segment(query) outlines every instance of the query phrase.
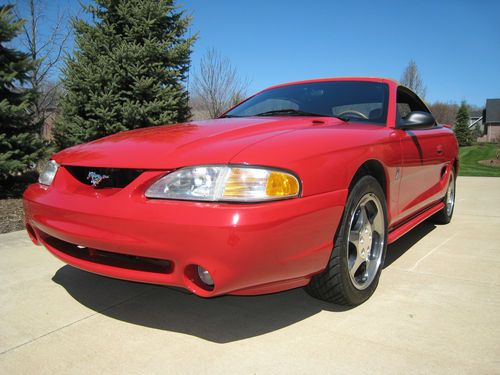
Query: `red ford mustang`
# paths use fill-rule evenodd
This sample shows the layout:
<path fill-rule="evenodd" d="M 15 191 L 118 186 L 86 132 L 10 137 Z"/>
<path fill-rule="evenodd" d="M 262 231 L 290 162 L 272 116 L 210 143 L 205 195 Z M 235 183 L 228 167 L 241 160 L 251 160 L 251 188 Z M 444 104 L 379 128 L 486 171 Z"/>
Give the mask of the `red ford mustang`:
<path fill-rule="evenodd" d="M 39 183 L 29 186 L 24 195 L 27 231 L 34 243 L 41 244 L 62 261 L 90 272 L 128 280 L 183 287 L 203 297 L 231 294 L 248 295 L 274 292 L 304 286 L 311 295 L 333 303 L 356 305 L 368 299 L 378 284 L 387 246 L 428 217 L 443 224 L 450 222 L 454 206 L 455 179 L 458 167 L 456 138 L 449 128 L 437 124 L 426 106 L 413 92 L 391 80 L 371 78 L 340 78 L 298 82 L 276 86 L 256 94 L 227 112 L 218 119 L 128 131 L 64 150 L 54 155 L 39 178 Z"/>

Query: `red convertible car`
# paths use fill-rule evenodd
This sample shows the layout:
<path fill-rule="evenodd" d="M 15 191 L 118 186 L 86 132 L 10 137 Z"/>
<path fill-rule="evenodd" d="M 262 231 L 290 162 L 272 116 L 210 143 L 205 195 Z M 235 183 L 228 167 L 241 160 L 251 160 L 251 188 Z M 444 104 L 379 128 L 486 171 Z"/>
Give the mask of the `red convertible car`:
<path fill-rule="evenodd" d="M 102 275 L 128 280 L 183 287 L 204 298 L 225 294 L 250 295 L 275 292 L 303 286 L 315 297 L 338 304 L 357 305 L 368 299 L 377 286 L 388 245 L 429 217 L 440 223 L 449 223 L 453 213 L 458 164 L 456 139 L 450 127 L 438 125 L 425 104 L 410 90 L 391 80 L 374 78 L 336 78 L 297 82 L 271 87 L 249 98 L 216 119 L 127 131 L 61 151 L 52 157 L 36 184 L 29 186 L 24 195 L 27 231 L 35 244 L 42 244 L 56 257 L 73 266 Z"/>

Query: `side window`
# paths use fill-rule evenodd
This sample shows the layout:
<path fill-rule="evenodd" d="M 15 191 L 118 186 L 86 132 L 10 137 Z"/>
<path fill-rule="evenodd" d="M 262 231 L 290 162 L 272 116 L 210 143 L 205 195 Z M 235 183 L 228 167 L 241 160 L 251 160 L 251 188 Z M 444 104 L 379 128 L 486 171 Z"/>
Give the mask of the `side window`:
<path fill-rule="evenodd" d="M 399 99 L 399 94 L 398 97 L 397 108 L 399 116 L 402 118 L 406 117 L 411 111 L 410 106 L 407 102 L 400 102 Z"/>
<path fill-rule="evenodd" d="M 422 101 L 412 92 L 404 87 L 400 86 L 397 91 L 397 105 L 398 117 L 402 118 L 406 117 L 410 112 L 415 111 L 421 111 L 430 113 L 430 112 Z"/>

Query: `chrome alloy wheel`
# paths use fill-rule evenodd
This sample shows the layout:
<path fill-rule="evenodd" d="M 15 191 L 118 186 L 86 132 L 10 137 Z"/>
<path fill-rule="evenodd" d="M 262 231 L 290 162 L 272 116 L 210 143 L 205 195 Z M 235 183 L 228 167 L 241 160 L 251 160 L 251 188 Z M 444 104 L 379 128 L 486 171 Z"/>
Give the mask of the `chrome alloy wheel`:
<path fill-rule="evenodd" d="M 354 210 L 350 220 L 347 249 L 348 253 L 347 256 L 348 270 L 353 286 L 359 290 L 366 289 L 376 277 L 381 264 L 384 246 L 385 228 L 384 216 L 381 203 L 376 195 L 372 193 L 368 193 L 362 197 Z"/>
<path fill-rule="evenodd" d="M 450 173 L 450 176 L 449 183 L 446 195 L 446 202 L 445 200 L 446 206 L 446 213 L 449 217 L 452 214 L 455 202 L 455 187 L 454 174 L 453 169 Z"/>

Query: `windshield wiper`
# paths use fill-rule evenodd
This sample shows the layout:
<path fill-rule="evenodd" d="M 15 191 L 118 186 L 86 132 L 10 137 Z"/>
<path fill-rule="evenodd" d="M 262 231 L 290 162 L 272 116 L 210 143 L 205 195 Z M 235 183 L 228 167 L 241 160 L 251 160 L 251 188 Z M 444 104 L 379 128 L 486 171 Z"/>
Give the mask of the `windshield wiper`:
<path fill-rule="evenodd" d="M 320 114 L 307 112 L 293 109 L 281 109 L 279 110 L 273 110 L 260 113 L 253 115 L 256 116 L 269 116 L 278 115 L 276 116 L 282 115 L 286 115 L 307 116 L 324 116 Z"/>
<path fill-rule="evenodd" d="M 268 111 L 256 114 L 253 116 L 278 116 L 282 115 L 297 116 L 303 116 L 326 117 L 332 117 L 337 118 L 345 122 L 349 122 L 349 118 L 341 117 L 338 116 L 321 114 L 302 111 L 301 110 L 289 109 L 279 109 L 281 110 L 276 110 Z"/>

